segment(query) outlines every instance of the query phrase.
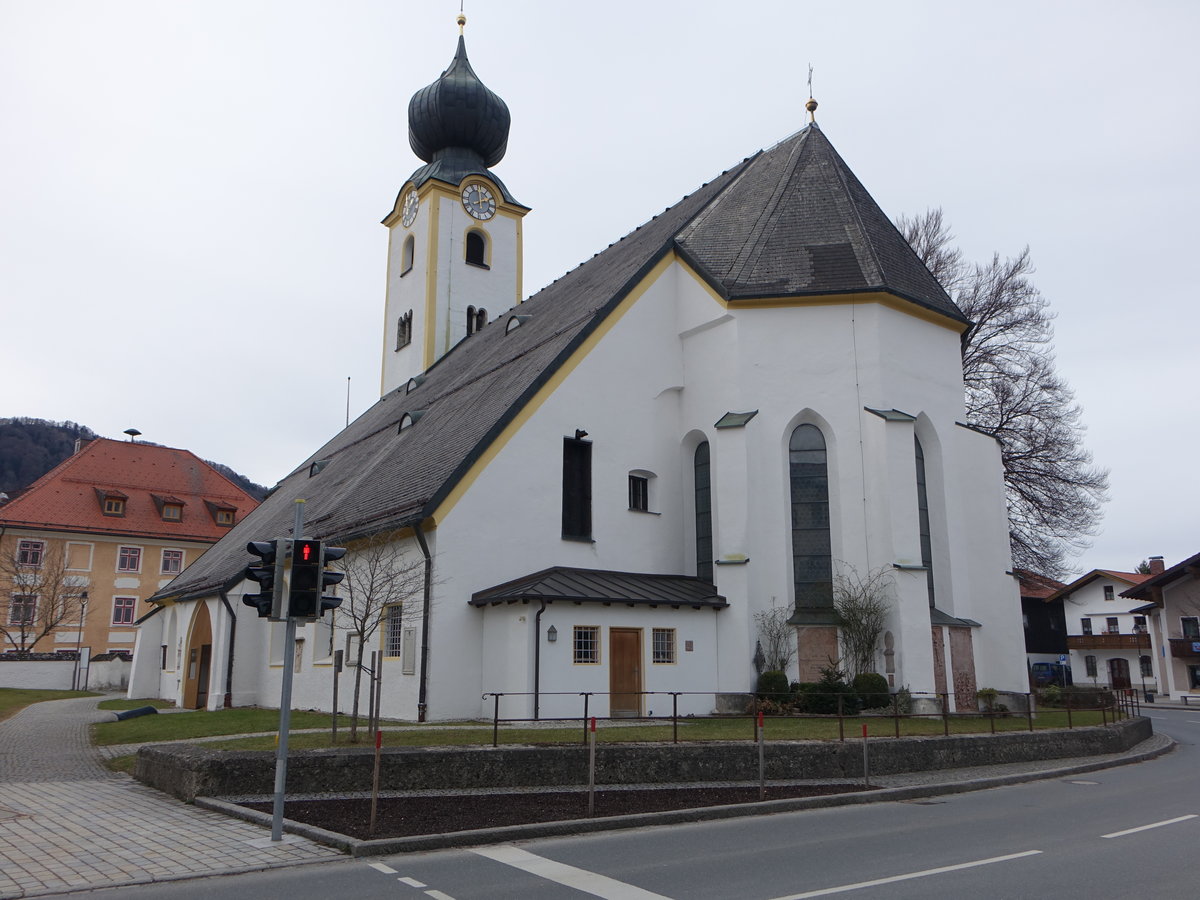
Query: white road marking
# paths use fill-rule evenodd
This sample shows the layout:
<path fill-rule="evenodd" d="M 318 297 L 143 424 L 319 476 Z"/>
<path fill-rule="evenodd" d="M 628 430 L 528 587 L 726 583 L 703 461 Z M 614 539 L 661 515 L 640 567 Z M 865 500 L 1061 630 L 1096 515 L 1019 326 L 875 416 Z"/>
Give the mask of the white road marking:
<path fill-rule="evenodd" d="M 471 852 L 530 873 L 537 876 L 607 900 L 670 900 L 662 895 L 647 891 L 602 875 L 547 859 L 513 846 L 502 846 L 474 848 Z"/>
<path fill-rule="evenodd" d="M 1107 834 L 1100 836 L 1103 838 L 1109 839 L 1123 836 L 1192 819 L 1197 818 L 1197 814 L 1190 814 L 1171 819 Z"/>
<path fill-rule="evenodd" d="M 456 900 L 453 897 L 438 890 L 431 889 L 424 892 L 435 900 Z"/>
<path fill-rule="evenodd" d="M 379 863 L 370 863 L 369 866 L 376 870 L 386 874 L 397 874 L 397 870 L 393 869 L 385 864 Z"/>
<path fill-rule="evenodd" d="M 775 900 L 801 900 L 845 892 L 966 869 L 1041 854 L 1041 850 L 1032 850 L 1013 854 L 942 867 L 862 882 L 790 895 Z"/>
<path fill-rule="evenodd" d="M 410 877 L 400 877 L 398 881 L 408 886 L 415 888 L 427 888 L 426 884 Z"/>
<path fill-rule="evenodd" d="M 1184 720 L 1188 723 L 1195 724 L 1200 724 L 1200 720 Z"/>

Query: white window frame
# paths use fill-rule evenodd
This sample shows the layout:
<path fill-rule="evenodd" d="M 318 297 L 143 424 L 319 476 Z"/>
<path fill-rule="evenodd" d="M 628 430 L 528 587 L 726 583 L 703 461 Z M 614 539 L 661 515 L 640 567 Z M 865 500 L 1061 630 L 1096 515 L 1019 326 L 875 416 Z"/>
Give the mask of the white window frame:
<path fill-rule="evenodd" d="M 383 654 L 385 658 L 399 658 L 403 656 L 403 603 L 399 604 L 390 604 L 385 607 L 385 623 L 383 641 Z"/>
<path fill-rule="evenodd" d="M 18 565 L 34 568 L 41 568 L 44 562 L 46 547 L 46 541 L 35 539 L 20 539 L 18 543 L 17 558 Z"/>
<path fill-rule="evenodd" d="M 8 620 L 8 624 L 16 626 L 23 625 L 33 625 L 36 621 L 37 614 L 38 598 L 36 594 L 12 594 L 10 598 Z M 28 609 L 27 617 L 21 618 L 16 615 L 18 609 Z"/>
<path fill-rule="evenodd" d="M 185 559 L 185 551 L 177 548 L 163 548 L 160 563 L 160 573 L 166 575 L 177 575 L 183 571 Z M 178 554 L 178 568 L 174 569 L 168 569 L 167 562 L 168 554 Z"/>
<path fill-rule="evenodd" d="M 116 572 L 121 573 L 140 573 L 142 565 L 143 548 L 139 546 L 127 545 L 120 545 L 118 548 Z M 130 568 L 124 567 L 123 561 L 126 556 L 126 551 L 131 551 L 136 557 L 137 563 L 135 568 Z"/>
<path fill-rule="evenodd" d="M 132 626 L 137 618 L 136 611 L 138 598 L 135 596 L 122 595 L 113 597 L 111 624 L 115 626 Z M 128 621 L 124 621 L 124 616 L 118 618 L 118 611 L 125 611 L 128 616 Z"/>

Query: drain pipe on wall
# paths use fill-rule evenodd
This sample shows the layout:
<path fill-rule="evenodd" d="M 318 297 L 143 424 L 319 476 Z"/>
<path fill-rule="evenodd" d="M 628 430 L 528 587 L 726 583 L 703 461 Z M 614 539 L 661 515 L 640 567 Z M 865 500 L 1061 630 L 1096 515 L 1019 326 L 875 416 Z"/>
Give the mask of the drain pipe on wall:
<path fill-rule="evenodd" d="M 546 608 L 546 601 L 543 597 L 540 602 L 540 609 L 535 613 L 534 632 L 534 704 L 533 717 L 535 721 L 540 720 L 540 675 L 541 617 Z"/>
<path fill-rule="evenodd" d="M 223 589 L 218 592 L 222 602 L 230 616 L 229 645 L 223 704 L 224 708 L 232 708 L 232 680 L 234 660 L 234 649 L 237 621 L 235 612 L 228 599 L 227 592 Z"/>
<path fill-rule="evenodd" d="M 432 559 L 426 539 L 420 523 L 414 525 L 414 532 L 423 554 L 425 563 L 423 595 L 422 636 L 421 648 L 418 705 L 418 722 L 426 722 L 428 676 L 430 619 L 432 596 Z"/>

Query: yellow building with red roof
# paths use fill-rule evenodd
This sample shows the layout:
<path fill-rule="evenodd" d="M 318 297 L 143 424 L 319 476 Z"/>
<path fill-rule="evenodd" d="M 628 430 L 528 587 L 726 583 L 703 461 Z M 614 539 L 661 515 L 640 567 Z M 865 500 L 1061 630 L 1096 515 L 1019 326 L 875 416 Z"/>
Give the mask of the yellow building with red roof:
<path fill-rule="evenodd" d="M 86 647 L 92 656 L 105 653 L 132 654 L 136 635 L 135 621 L 148 610 L 143 602 L 180 573 L 259 504 L 257 499 L 188 450 L 100 438 L 80 446 L 77 451 L 0 509 L 0 651 L 69 654 Z M 8 684 L 7 666 L 0 666 L 0 685 Z M 176 668 L 178 660 L 162 659 L 163 668 Z"/>

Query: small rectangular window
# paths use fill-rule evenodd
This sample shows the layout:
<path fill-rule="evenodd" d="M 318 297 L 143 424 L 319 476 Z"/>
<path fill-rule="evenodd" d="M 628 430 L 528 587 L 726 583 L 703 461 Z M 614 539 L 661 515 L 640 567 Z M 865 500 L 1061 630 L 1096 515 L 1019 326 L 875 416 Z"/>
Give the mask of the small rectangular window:
<path fill-rule="evenodd" d="M 182 507 L 177 504 L 164 504 L 162 508 L 162 519 L 166 521 L 180 521 L 182 517 Z"/>
<path fill-rule="evenodd" d="M 1091 635 L 1093 634 L 1091 618 L 1081 618 L 1082 635 Z"/>
<path fill-rule="evenodd" d="M 1152 658 L 1147 655 L 1142 655 L 1140 658 L 1140 675 L 1146 677 L 1152 677 L 1153 675 Z"/>
<path fill-rule="evenodd" d="M 23 566 L 40 567 L 43 561 L 45 542 L 38 540 L 21 540 L 18 545 L 17 564 Z"/>
<path fill-rule="evenodd" d="M 114 597 L 112 625 L 132 625 L 134 621 L 137 598 L 133 597 Z"/>
<path fill-rule="evenodd" d="M 657 664 L 676 664 L 676 631 L 672 628 L 654 628 L 652 632 L 652 663 Z"/>
<path fill-rule="evenodd" d="M 1115 593 L 1114 586 L 1110 585 L 1105 585 L 1103 589 L 1104 597 L 1105 601 L 1113 601 L 1115 597 Z"/>
<path fill-rule="evenodd" d="M 1097 675 L 1097 666 L 1096 657 L 1093 655 L 1085 656 L 1085 668 L 1087 677 L 1095 678 Z"/>
<path fill-rule="evenodd" d="M 573 663 L 578 664 L 599 664 L 600 660 L 599 653 L 599 626 L 575 626 L 573 630 Z"/>
<path fill-rule="evenodd" d="M 1200 640 L 1200 617 L 1181 617 L 1181 622 L 1182 634 L 1184 638 L 1194 640 Z"/>
<path fill-rule="evenodd" d="M 1106 630 L 1108 634 L 1119 634 L 1119 619 L 1116 617 L 1106 617 Z"/>
<path fill-rule="evenodd" d="M 125 500 L 121 498 L 109 497 L 104 499 L 103 514 L 107 516 L 123 516 L 125 511 Z"/>
<path fill-rule="evenodd" d="M 35 622 L 37 600 L 36 595 L 24 595 L 19 594 L 11 596 L 8 621 L 10 625 L 31 625 Z"/>
<path fill-rule="evenodd" d="M 141 548 L 137 547 L 121 546 L 119 552 L 117 572 L 140 572 Z"/>
<path fill-rule="evenodd" d="M 645 477 L 630 474 L 629 479 L 629 510 L 644 511 L 649 511 L 648 494 L 649 480 Z"/>
<path fill-rule="evenodd" d="M 164 549 L 162 552 L 162 559 L 161 570 L 162 574 L 179 574 L 183 567 L 184 551 Z"/>
<path fill-rule="evenodd" d="M 564 438 L 563 455 L 562 532 L 563 538 L 580 539 L 590 539 L 592 535 L 591 453 L 592 443 L 576 438 Z"/>
<path fill-rule="evenodd" d="M 235 511 L 231 509 L 217 509 L 214 513 L 214 521 L 219 526 L 232 526 L 234 523 L 234 515 Z"/>
<path fill-rule="evenodd" d="M 403 636 L 401 627 L 403 615 L 403 604 L 386 606 L 385 633 L 385 644 L 384 655 L 390 657 L 402 657 L 403 645 Z"/>

